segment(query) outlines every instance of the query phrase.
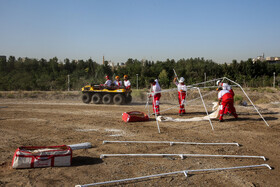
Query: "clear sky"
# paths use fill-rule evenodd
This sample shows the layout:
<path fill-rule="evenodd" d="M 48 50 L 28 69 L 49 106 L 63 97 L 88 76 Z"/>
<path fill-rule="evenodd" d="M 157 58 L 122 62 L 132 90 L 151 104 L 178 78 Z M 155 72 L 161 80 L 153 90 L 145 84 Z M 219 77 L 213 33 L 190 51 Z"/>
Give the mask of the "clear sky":
<path fill-rule="evenodd" d="M 154 61 L 160 60 L 202 57 L 221 63 L 230 63 L 234 59 L 239 61 L 265 54 L 265 56 L 280 56 L 280 0 L 0 0 L 0 55 L 20 57 L 41 58 L 49 59 L 55 56 L 62 60 L 66 58 L 73 59 L 91 59 L 101 64 L 103 54 L 106 60 L 114 62 L 125 62 L 128 58 L 153 60 Z"/>

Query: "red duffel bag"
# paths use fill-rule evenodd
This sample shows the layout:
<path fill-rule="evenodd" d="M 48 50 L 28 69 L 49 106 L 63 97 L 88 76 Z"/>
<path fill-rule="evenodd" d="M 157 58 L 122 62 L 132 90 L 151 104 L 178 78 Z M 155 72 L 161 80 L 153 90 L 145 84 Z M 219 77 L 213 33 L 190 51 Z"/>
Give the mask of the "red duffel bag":
<path fill-rule="evenodd" d="M 124 112 L 122 115 L 122 117 L 123 121 L 128 122 L 135 122 L 148 121 L 149 119 L 148 115 L 145 114 L 145 113 L 138 111 L 132 111 L 130 112 Z"/>

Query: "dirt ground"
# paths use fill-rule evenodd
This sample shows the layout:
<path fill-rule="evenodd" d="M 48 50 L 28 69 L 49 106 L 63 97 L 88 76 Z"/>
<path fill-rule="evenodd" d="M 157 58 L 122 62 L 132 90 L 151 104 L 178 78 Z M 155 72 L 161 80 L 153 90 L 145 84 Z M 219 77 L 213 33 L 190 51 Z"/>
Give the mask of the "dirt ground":
<path fill-rule="evenodd" d="M 280 93 L 275 93 L 274 101 L 264 104 L 256 104 L 270 126 L 269 128 L 251 106 L 235 106 L 239 115 L 239 120 L 235 120 L 230 116 L 226 116 L 223 123 L 213 120 L 214 131 L 208 121 L 176 123 L 172 122 L 159 122 L 161 133 L 158 133 L 155 118 L 153 116 L 149 122 L 123 123 L 122 118 L 122 113 L 128 111 L 138 111 L 149 112 L 145 108 L 145 101 L 134 99 L 130 105 L 107 105 L 83 104 L 79 98 L 62 100 L 54 99 L 43 100 L 36 98 L 23 99 L 13 98 L 0 98 L 0 186 L 68 186 L 143 176 L 184 170 L 189 169 L 193 170 L 198 169 L 230 167 L 263 164 L 268 164 L 275 169 L 270 170 L 266 167 L 223 171 L 190 173 L 187 178 L 182 174 L 173 175 L 164 177 L 114 184 L 113 186 L 252 186 L 279 186 L 280 169 L 280 125 L 279 121 L 280 105 L 279 98 L 275 98 Z M 24 169 L 12 169 L 11 165 L 14 152 L 19 146 L 35 146 L 68 145 L 90 141 L 94 147 L 90 149 L 73 151 L 72 167 L 63 167 Z M 100 155 L 110 153 L 153 153 L 242 155 L 266 156 L 267 160 L 247 158 L 218 158 L 190 157 L 183 159 L 176 157 L 157 157 L 153 158 L 145 157 L 115 157 L 100 159 Z M 170 146 L 166 144 L 103 144 L 103 140 L 169 141 L 192 142 L 236 142 L 243 145 L 239 147 L 231 145 L 223 146 L 179 145 Z M 188 105 L 187 114 L 181 117 L 177 115 L 178 107 L 161 114 L 176 118 L 191 118 L 205 115 L 203 105 L 198 101 Z M 163 99 L 161 106 L 161 111 L 170 108 L 173 104 Z M 212 102 L 209 98 L 206 102 L 207 109 L 211 113 Z M 254 94 L 260 97 L 262 94 Z"/>

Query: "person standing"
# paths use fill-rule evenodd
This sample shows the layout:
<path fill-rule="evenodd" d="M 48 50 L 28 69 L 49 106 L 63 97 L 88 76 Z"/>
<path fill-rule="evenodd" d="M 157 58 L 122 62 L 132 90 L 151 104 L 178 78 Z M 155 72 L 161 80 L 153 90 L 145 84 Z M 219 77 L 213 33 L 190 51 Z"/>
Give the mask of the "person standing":
<path fill-rule="evenodd" d="M 152 94 L 151 93 L 150 97 L 153 97 L 153 111 L 156 115 L 160 115 L 160 110 L 159 103 L 161 96 L 161 89 L 157 79 L 151 79 L 150 82 L 151 86 L 151 90 Z"/>
<path fill-rule="evenodd" d="M 179 84 L 177 81 L 177 78 L 175 77 L 173 81 L 173 83 L 177 86 L 178 92 L 178 99 L 180 107 L 179 112 L 179 114 L 180 116 L 186 113 L 185 110 L 185 102 L 187 90 L 186 84 L 185 86 L 184 82 L 185 80 L 182 76 L 179 80 Z"/>
<path fill-rule="evenodd" d="M 129 90 L 131 88 L 131 84 L 129 80 L 128 81 L 128 76 L 126 75 L 124 75 L 124 85 L 127 90 Z"/>
<path fill-rule="evenodd" d="M 119 76 L 116 76 L 115 79 L 117 80 L 114 81 L 114 85 L 118 88 L 120 88 L 122 85 L 122 81 L 121 81 Z"/>
<path fill-rule="evenodd" d="M 223 90 L 222 88 L 218 88 L 218 97 L 220 108 L 219 115 L 220 113 L 219 121 L 222 122 L 224 121 L 223 118 L 224 113 L 226 108 L 228 107 L 228 110 L 237 120 L 238 116 L 236 113 L 236 111 L 234 105 L 233 97 L 229 90 Z"/>

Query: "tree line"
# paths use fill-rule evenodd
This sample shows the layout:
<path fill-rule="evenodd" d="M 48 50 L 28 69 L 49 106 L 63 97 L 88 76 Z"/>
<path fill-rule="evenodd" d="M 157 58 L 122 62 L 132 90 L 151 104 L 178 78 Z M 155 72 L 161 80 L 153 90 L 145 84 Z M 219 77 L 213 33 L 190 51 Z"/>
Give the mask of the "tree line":
<path fill-rule="evenodd" d="M 118 64 L 114 67 L 110 66 L 106 60 L 104 64 L 99 64 L 91 59 L 85 60 L 72 60 L 66 59 L 60 63 L 56 57 L 48 60 L 44 59 L 18 58 L 17 60 L 14 56 L 10 56 L 7 60 L 2 58 L 0 60 L 0 90 L 4 91 L 17 90 L 40 90 L 44 91 L 57 90 L 68 90 L 68 74 L 70 78 L 70 86 L 71 90 L 80 90 L 83 85 L 90 84 L 100 84 L 105 82 L 104 76 L 109 75 L 113 80 L 116 75 L 122 77 L 128 75 L 134 89 L 138 83 L 139 88 L 148 87 L 150 78 L 158 78 L 163 88 L 169 88 L 173 85 L 172 81 L 174 77 L 174 73 L 173 69 L 175 69 L 179 77 L 184 77 L 186 84 L 192 84 L 205 81 L 205 77 L 208 80 L 223 77 L 227 77 L 246 87 L 264 87 L 273 85 L 274 78 L 273 74 L 275 73 L 276 86 L 279 87 L 280 81 L 280 63 L 271 63 L 258 61 L 254 63 L 251 59 L 238 62 L 234 60 L 229 64 L 222 64 L 216 63 L 211 60 L 206 60 L 203 58 L 197 58 L 181 59 L 177 61 L 168 59 L 164 61 L 142 61 L 135 59 L 129 59 L 122 65 Z"/>

